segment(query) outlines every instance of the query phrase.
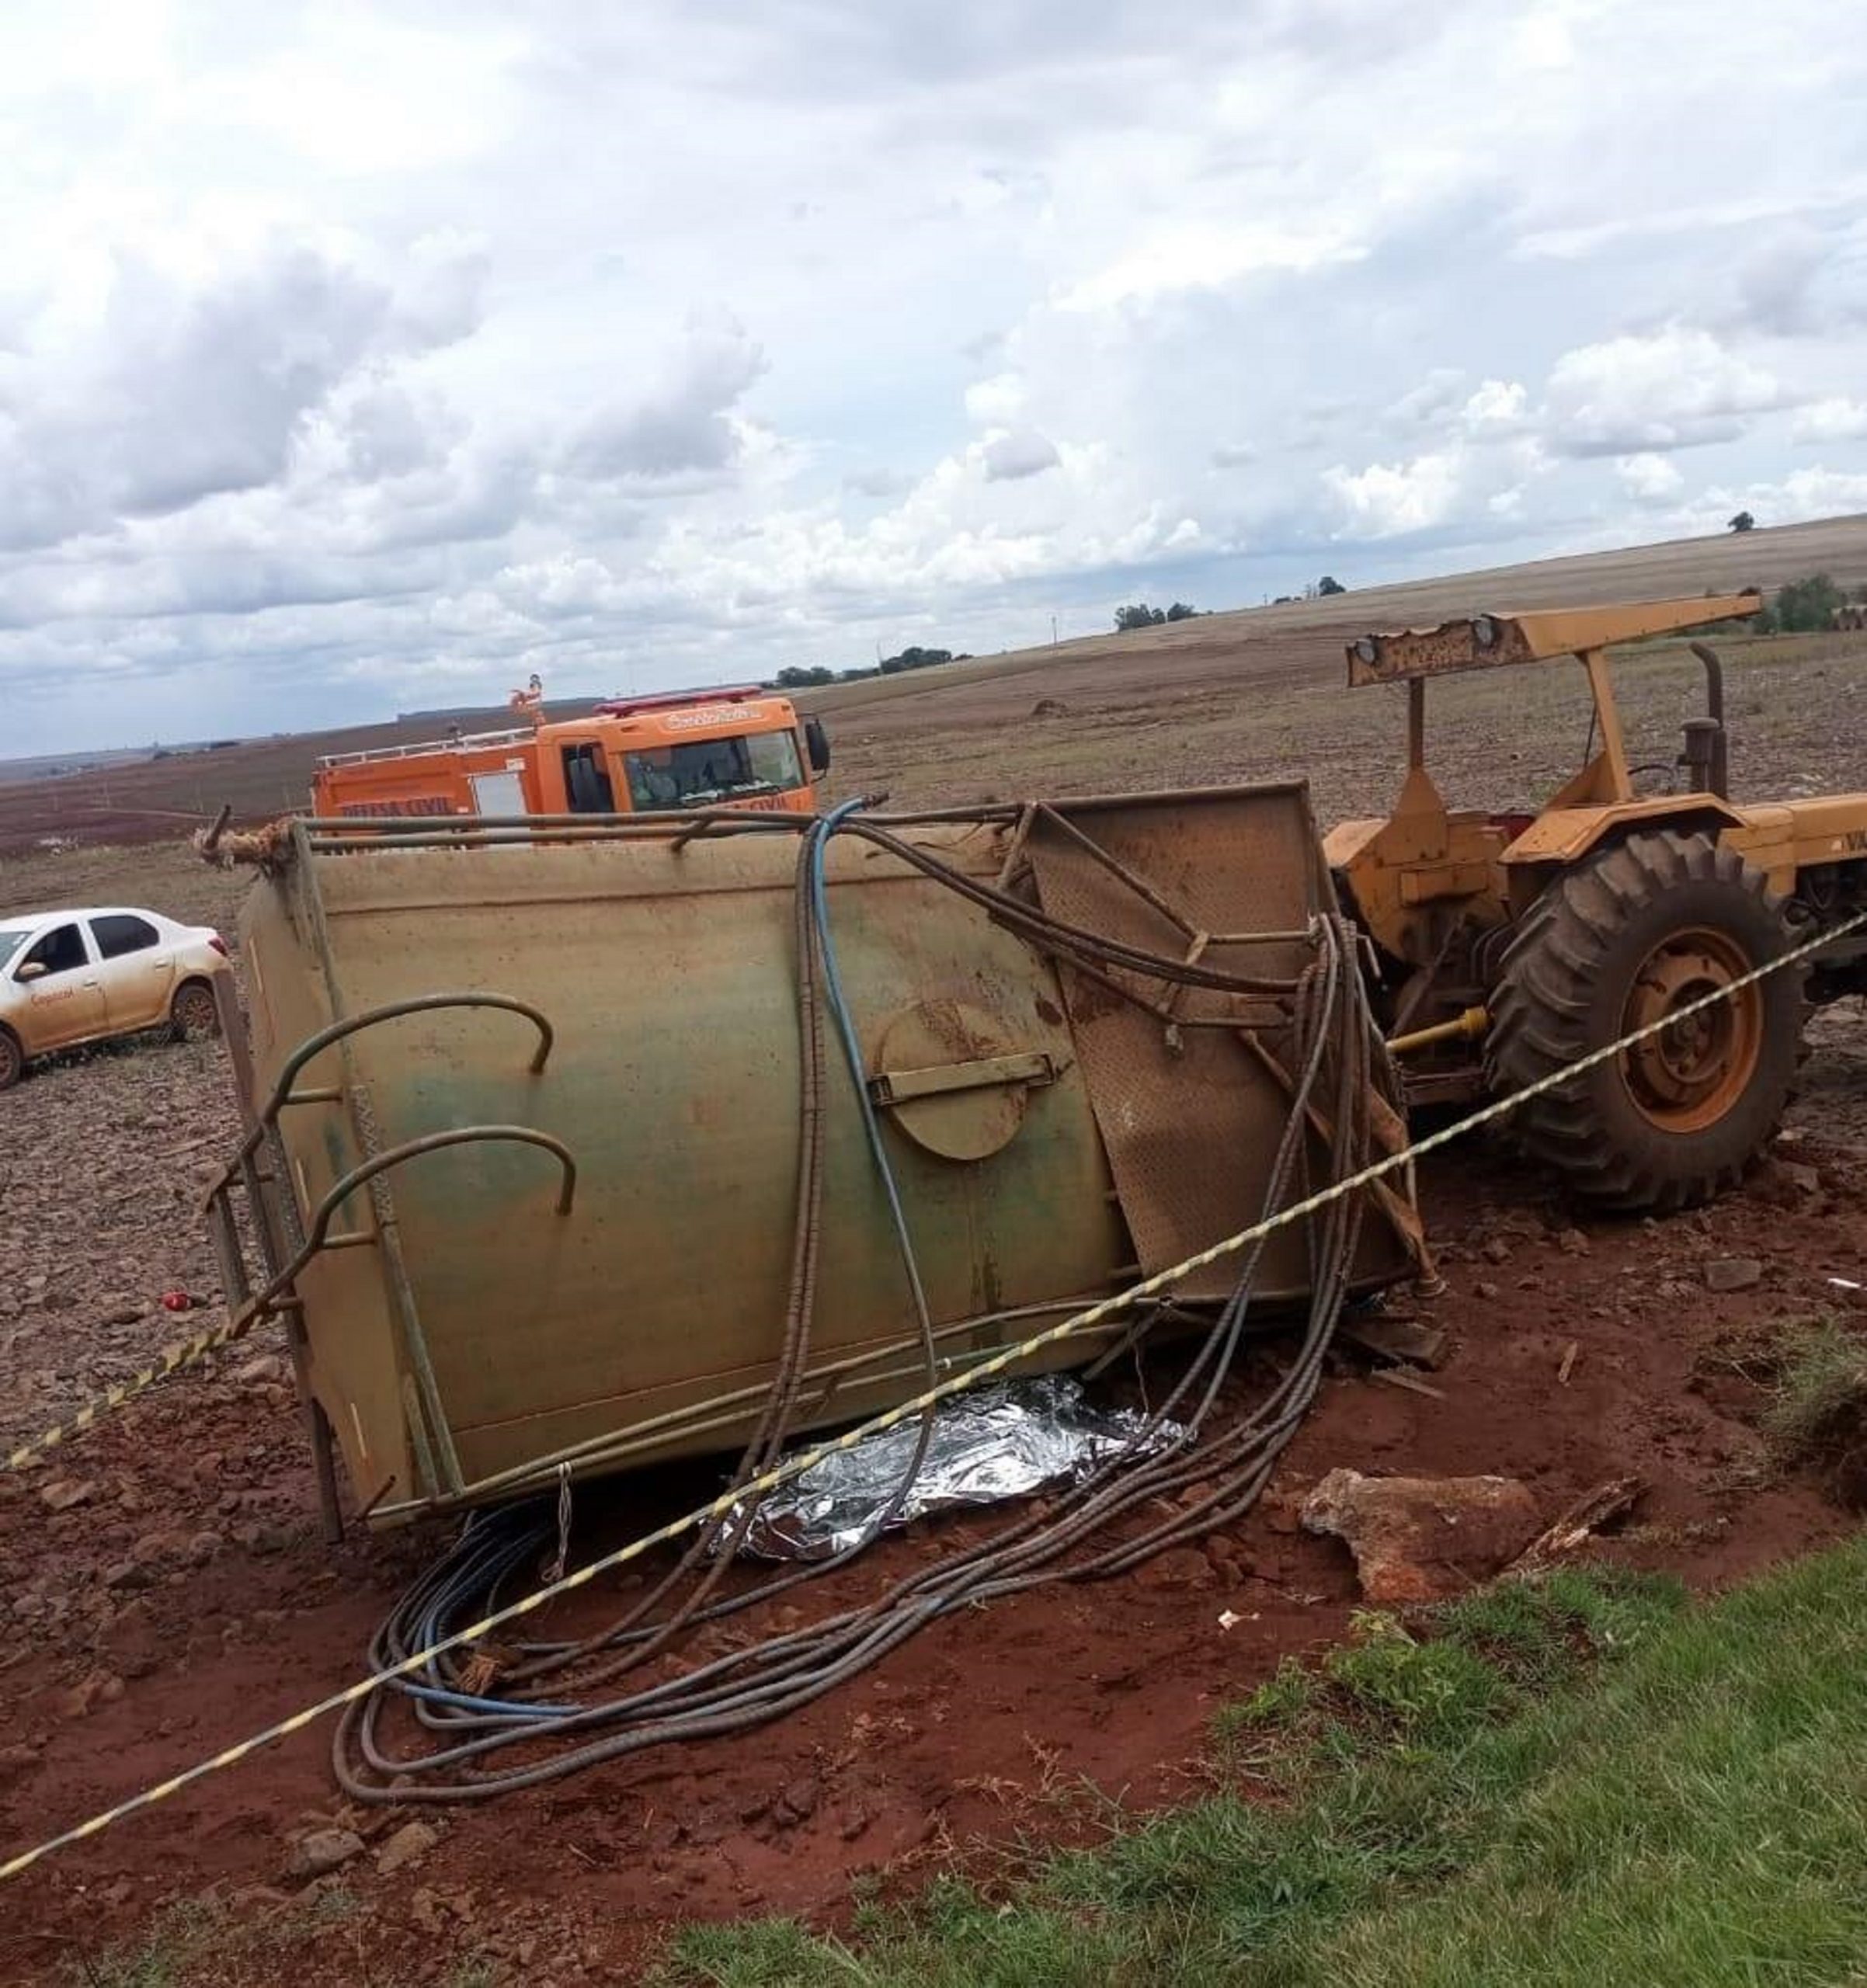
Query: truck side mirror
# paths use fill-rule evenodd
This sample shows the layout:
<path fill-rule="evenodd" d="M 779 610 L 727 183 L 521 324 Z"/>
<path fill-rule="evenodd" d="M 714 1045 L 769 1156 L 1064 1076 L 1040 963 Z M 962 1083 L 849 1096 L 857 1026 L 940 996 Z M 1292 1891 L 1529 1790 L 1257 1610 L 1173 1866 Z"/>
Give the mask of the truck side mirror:
<path fill-rule="evenodd" d="M 26 982 L 43 977 L 47 971 L 46 964 L 41 961 L 30 961 L 22 964 L 16 971 L 13 977 L 17 982 Z"/>
<path fill-rule="evenodd" d="M 812 716 L 804 718 L 804 728 L 808 763 L 812 773 L 819 774 L 827 772 L 831 766 L 831 749 L 826 732 L 820 718 Z"/>

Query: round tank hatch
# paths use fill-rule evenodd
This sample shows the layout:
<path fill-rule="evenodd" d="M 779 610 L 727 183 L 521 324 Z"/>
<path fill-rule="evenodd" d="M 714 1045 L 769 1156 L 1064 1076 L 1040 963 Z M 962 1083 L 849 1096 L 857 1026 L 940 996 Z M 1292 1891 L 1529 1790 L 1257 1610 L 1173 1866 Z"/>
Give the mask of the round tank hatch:
<path fill-rule="evenodd" d="M 1052 1081 L 1058 1072 L 1049 1054 L 1019 1049 L 1001 1020 L 975 1006 L 949 999 L 918 1003 L 895 1016 L 883 1030 L 871 1079 L 871 1097 L 906 1136 L 930 1153 L 954 1161 L 976 1161 L 1001 1151 L 1017 1134 L 1024 1119 L 1032 1085 Z"/>

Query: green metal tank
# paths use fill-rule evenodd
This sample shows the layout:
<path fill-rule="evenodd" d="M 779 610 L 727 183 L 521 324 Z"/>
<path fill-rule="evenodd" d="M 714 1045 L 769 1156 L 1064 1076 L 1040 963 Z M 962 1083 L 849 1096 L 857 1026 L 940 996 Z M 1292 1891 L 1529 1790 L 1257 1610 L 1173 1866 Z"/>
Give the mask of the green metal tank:
<path fill-rule="evenodd" d="M 285 1295 L 295 1360 L 316 1433 L 341 1456 L 353 1507 L 381 1524 L 659 1458 L 728 1450 L 746 1440 L 772 1382 L 791 1278 L 799 1163 L 798 834 L 784 828 L 563 820 L 455 830 L 298 822 L 241 922 L 247 1015 L 232 1044 L 249 1139 L 210 1208 L 235 1303 L 304 1256 Z M 1254 1220 L 1289 1099 L 1264 1059 L 1288 1034 L 1288 1000 L 1106 977 L 1061 962 L 940 878 L 852 836 L 827 846 L 828 914 L 847 995 L 946 1372 Z M 1008 890 L 1077 930 L 1272 980 L 1292 978 L 1309 957 L 1309 920 L 1333 902 L 1304 789 L 1293 785 L 1051 803 L 901 820 L 895 831 L 957 877 Z M 850 1421 L 926 1385 L 920 1334 L 852 1078 L 833 1037 L 826 1062 L 821 1268 L 798 1427 Z M 1392 1196 L 1387 1219 L 1365 1224 L 1354 1276 L 1368 1290 L 1410 1274 L 1417 1237 Z M 1306 1295 L 1306 1250 L 1294 1229 L 1271 1248 L 1258 1287 L 1272 1303 Z M 1111 1327 L 1050 1350 L 1044 1364 L 1078 1363 L 1106 1345 Z M 1187 1300 L 1222 1297 L 1236 1272 L 1222 1264 L 1183 1288 Z"/>

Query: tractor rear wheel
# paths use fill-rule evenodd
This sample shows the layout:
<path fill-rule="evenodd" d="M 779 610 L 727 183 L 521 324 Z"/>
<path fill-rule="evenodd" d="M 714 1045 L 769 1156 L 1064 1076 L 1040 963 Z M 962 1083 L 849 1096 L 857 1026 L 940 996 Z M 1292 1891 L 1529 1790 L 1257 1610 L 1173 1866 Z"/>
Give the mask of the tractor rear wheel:
<path fill-rule="evenodd" d="M 1790 942 L 1781 910 L 1761 874 L 1703 835 L 1660 832 L 1632 836 L 1554 881 L 1524 921 L 1504 958 L 1487 1042 L 1487 1076 L 1493 1092 L 1503 1096 L 1547 1076 L 1628 1034 L 1662 1021 L 1779 955 Z M 1587 1199 L 1608 1208 L 1671 1210 L 1702 1202 L 1737 1182 L 1775 1129 L 1796 1076 L 1802 1015 L 1801 975 L 1789 968 L 1745 985 L 1725 999 L 1674 1020 L 1641 1043 L 1525 1103 L 1512 1121 L 1521 1143 Z"/>

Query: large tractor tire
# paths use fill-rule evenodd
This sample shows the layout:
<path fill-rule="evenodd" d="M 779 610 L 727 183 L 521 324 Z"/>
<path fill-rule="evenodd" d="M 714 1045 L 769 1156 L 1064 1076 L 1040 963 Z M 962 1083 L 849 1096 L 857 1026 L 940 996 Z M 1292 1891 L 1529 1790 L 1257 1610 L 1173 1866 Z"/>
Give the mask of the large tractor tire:
<path fill-rule="evenodd" d="M 1736 980 L 1787 949 L 1789 930 L 1762 875 L 1702 835 L 1662 832 L 1632 836 L 1552 884 L 1509 946 L 1492 1001 L 1486 1072 L 1493 1093 L 1507 1095 Z M 1803 1010 L 1799 972 L 1785 968 L 1684 1019 L 1521 1107 L 1512 1121 L 1521 1145 L 1588 1201 L 1611 1209 L 1670 1211 L 1702 1202 L 1737 1183 L 1775 1130 L 1795 1077 Z"/>

